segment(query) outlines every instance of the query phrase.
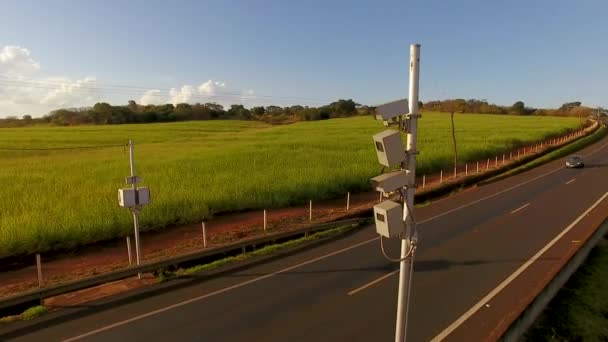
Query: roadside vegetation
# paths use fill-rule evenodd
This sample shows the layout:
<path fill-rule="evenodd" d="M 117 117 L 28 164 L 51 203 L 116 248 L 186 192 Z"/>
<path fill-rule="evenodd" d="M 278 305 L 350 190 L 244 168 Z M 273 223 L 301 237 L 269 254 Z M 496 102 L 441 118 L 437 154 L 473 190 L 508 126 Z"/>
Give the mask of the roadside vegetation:
<path fill-rule="evenodd" d="M 270 255 L 279 252 L 289 250 L 309 242 L 332 238 L 353 230 L 362 225 L 360 224 L 351 224 L 353 225 L 344 226 L 321 231 L 295 239 L 287 241 L 283 243 L 268 245 L 250 252 L 239 254 L 235 256 L 231 256 L 208 263 L 186 268 L 181 268 L 174 271 L 169 271 L 163 270 L 158 273 L 158 280 L 162 282 L 203 272 L 212 270 L 224 266 L 253 259 L 254 258 Z"/>
<path fill-rule="evenodd" d="M 67 248 L 126 235 L 131 232 L 132 224 L 128 210 L 117 207 L 116 190 L 125 186 L 124 177 L 129 175 L 128 151 L 123 147 L 95 148 L 75 148 L 91 146 L 125 144 L 129 138 L 135 141 L 135 171 L 152 190 L 152 204 L 141 212 L 143 229 L 155 229 L 177 224 L 197 222 L 223 212 L 281 207 L 343 196 L 348 192 L 369 191 L 369 179 L 378 174 L 379 170 L 371 140 L 372 135 L 384 129 L 381 123 L 366 116 L 274 126 L 257 121 L 221 120 L 138 125 L 57 127 L 41 126 L 2 129 L 0 143 L 0 257 Z M 459 140 L 459 160 L 464 162 L 489 158 L 513 148 L 578 128 L 579 118 L 464 114 L 456 114 L 456 134 Z M 450 115 L 438 113 L 426 113 L 420 123 L 418 175 L 428 174 L 452 167 L 452 154 Z M 43 150 L 6 150 L 7 148 Z"/>
<path fill-rule="evenodd" d="M 35 306 L 30 308 L 29 308 L 19 315 L 9 316 L 4 317 L 0 318 L 0 323 L 8 323 L 17 321 L 28 320 L 32 320 L 45 314 L 49 311 L 45 306 Z"/>
<path fill-rule="evenodd" d="M 603 243 L 594 248 L 585 262 L 558 293 L 525 336 L 525 340 L 530 341 L 608 341 L 608 278 L 608 240 L 604 239 Z"/>

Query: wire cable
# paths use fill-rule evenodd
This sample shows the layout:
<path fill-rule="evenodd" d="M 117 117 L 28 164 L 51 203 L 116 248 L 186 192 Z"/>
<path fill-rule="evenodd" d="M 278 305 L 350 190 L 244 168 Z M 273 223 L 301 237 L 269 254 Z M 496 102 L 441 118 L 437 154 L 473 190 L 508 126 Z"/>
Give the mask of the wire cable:
<path fill-rule="evenodd" d="M 407 211 L 407 214 L 406 218 L 410 218 L 412 223 L 413 223 L 414 231 L 411 236 L 409 245 L 409 249 L 406 254 L 406 255 L 398 259 L 392 258 L 385 252 L 383 241 L 384 238 L 381 234 L 380 238 L 381 250 L 385 258 L 390 261 L 395 262 L 401 262 L 408 259 L 409 257 L 413 255 L 416 248 L 417 240 L 417 233 L 415 230 L 416 225 L 416 221 L 413 212 L 408 204 L 406 199 L 403 201 Z M 404 197 L 406 196 L 401 196 Z"/>
<path fill-rule="evenodd" d="M 18 85 L 40 88 L 39 86 L 51 87 L 41 89 L 61 89 L 66 86 L 75 85 L 72 90 L 79 89 L 99 90 L 101 88 L 119 88 L 117 89 L 108 89 L 108 91 L 119 93 L 142 95 L 147 94 L 153 96 L 159 93 L 148 93 L 151 91 L 158 91 L 164 96 L 170 96 L 170 91 L 177 88 L 157 88 L 112 84 L 108 84 L 94 83 L 100 87 L 91 87 L 81 83 L 76 83 L 68 81 L 50 80 L 42 80 L 30 78 L 18 77 L 13 77 L 0 73 L 0 81 L 8 83 L 8 85 Z M 231 92 L 214 90 L 209 96 L 215 97 L 242 98 L 256 98 L 269 100 L 272 99 L 278 99 L 283 102 L 291 100 L 318 103 L 333 102 L 329 99 L 324 99 L 303 97 L 285 96 L 278 96 L 259 94 L 251 95 L 235 92 Z M 202 96 L 193 94 L 191 97 L 198 96 Z M 214 95 L 219 94 L 220 96 Z"/>
<path fill-rule="evenodd" d="M 67 147 L 47 148 L 10 148 L 0 147 L 0 150 L 15 151 L 44 151 L 63 150 L 86 149 L 108 148 L 113 147 L 124 147 L 129 145 L 127 144 L 115 144 L 113 145 L 108 145 L 86 146 Z"/>

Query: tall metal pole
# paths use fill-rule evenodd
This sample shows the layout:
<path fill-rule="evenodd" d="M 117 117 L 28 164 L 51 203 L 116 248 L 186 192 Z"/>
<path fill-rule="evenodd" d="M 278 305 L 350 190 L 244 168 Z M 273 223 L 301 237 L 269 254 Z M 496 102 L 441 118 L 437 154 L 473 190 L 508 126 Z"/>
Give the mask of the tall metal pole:
<path fill-rule="evenodd" d="M 135 245 L 136 253 L 136 264 L 140 265 L 141 256 L 141 252 L 139 234 L 139 209 L 134 207 L 131 211 L 133 216 L 134 226 Z M 130 165 L 131 177 L 135 178 L 134 153 L 134 144 L 132 140 L 129 140 L 129 151 Z M 135 190 L 136 203 L 139 203 L 137 196 L 136 186 L 135 182 L 132 182 L 132 189 Z M 138 278 L 142 279 L 141 278 L 141 274 L 138 274 Z"/>
<path fill-rule="evenodd" d="M 406 232 L 401 245 L 401 256 L 399 282 L 397 310 L 395 342 L 406 342 L 410 291 L 413 266 L 413 253 L 409 254 L 416 229 L 412 211 L 414 207 L 416 156 L 417 121 L 419 114 L 419 70 L 420 48 L 420 44 L 412 44 L 410 47 L 410 61 L 409 94 L 408 99 L 410 120 L 409 118 L 407 133 L 406 151 L 407 159 L 403 166 L 406 172 L 410 175 L 409 182 L 404 191 L 404 198 L 403 219 L 406 225 Z"/>

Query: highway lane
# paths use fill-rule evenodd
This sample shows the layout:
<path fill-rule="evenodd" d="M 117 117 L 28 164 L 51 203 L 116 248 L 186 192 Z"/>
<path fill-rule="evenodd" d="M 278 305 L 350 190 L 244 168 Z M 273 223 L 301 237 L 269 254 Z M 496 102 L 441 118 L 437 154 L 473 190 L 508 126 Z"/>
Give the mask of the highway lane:
<path fill-rule="evenodd" d="M 93 304 L 91 308 L 75 308 L 52 314 L 33 325 L 24 323 L 0 329 L 0 339 L 35 340 L 59 340 L 94 332 L 83 340 L 105 340 L 116 339 L 240 341 L 246 339 L 287 340 L 391 340 L 393 336 L 397 277 L 387 275 L 397 267 L 383 258 L 373 228 L 369 227 L 344 239 L 210 281 L 189 283 L 185 281 L 162 285 L 165 290 L 148 290 L 131 296 L 127 295 Z M 428 340 L 440 333 L 535 253 L 602 195 L 608 187 L 602 166 L 608 161 L 607 139 L 586 149 L 586 153 L 597 151 L 585 161 L 591 167 L 581 170 L 561 169 L 562 161 L 551 163 L 527 173 L 458 194 L 417 210 L 421 242 L 416 259 L 410 337 L 414 340 Z M 149 313 L 199 296 L 208 296 L 161 312 Z M 381 277 L 385 279 L 352 295 L 347 293 Z M 313 262 L 315 258 L 358 244 L 360 245 Z M 272 275 L 278 270 L 303 263 L 309 263 Z M 396 255 L 398 251 L 394 243 L 390 251 Z M 210 296 L 215 291 L 225 291 Z"/>

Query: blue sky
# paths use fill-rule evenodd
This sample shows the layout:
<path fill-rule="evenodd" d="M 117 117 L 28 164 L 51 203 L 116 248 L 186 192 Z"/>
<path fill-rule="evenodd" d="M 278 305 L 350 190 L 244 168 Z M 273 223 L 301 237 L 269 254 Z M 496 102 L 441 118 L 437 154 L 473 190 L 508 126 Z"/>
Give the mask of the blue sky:
<path fill-rule="evenodd" d="M 521 100 L 531 107 L 554 107 L 569 101 L 580 101 L 591 106 L 608 106 L 606 95 L 608 75 L 608 1 L 434 1 L 135 1 L 5 1 L 0 6 L 0 83 L 0 116 L 31 114 L 38 116 L 58 107 L 91 105 L 100 100 L 120 105 L 130 99 L 152 103 L 217 101 L 223 104 L 242 103 L 247 105 L 290 104 L 316 105 L 340 98 L 350 98 L 371 106 L 407 95 L 409 43 L 421 43 L 421 99 L 475 98 L 506 105 Z M 107 85 L 128 85 L 142 88 L 108 88 Z M 142 98 L 149 89 L 151 97 Z"/>

